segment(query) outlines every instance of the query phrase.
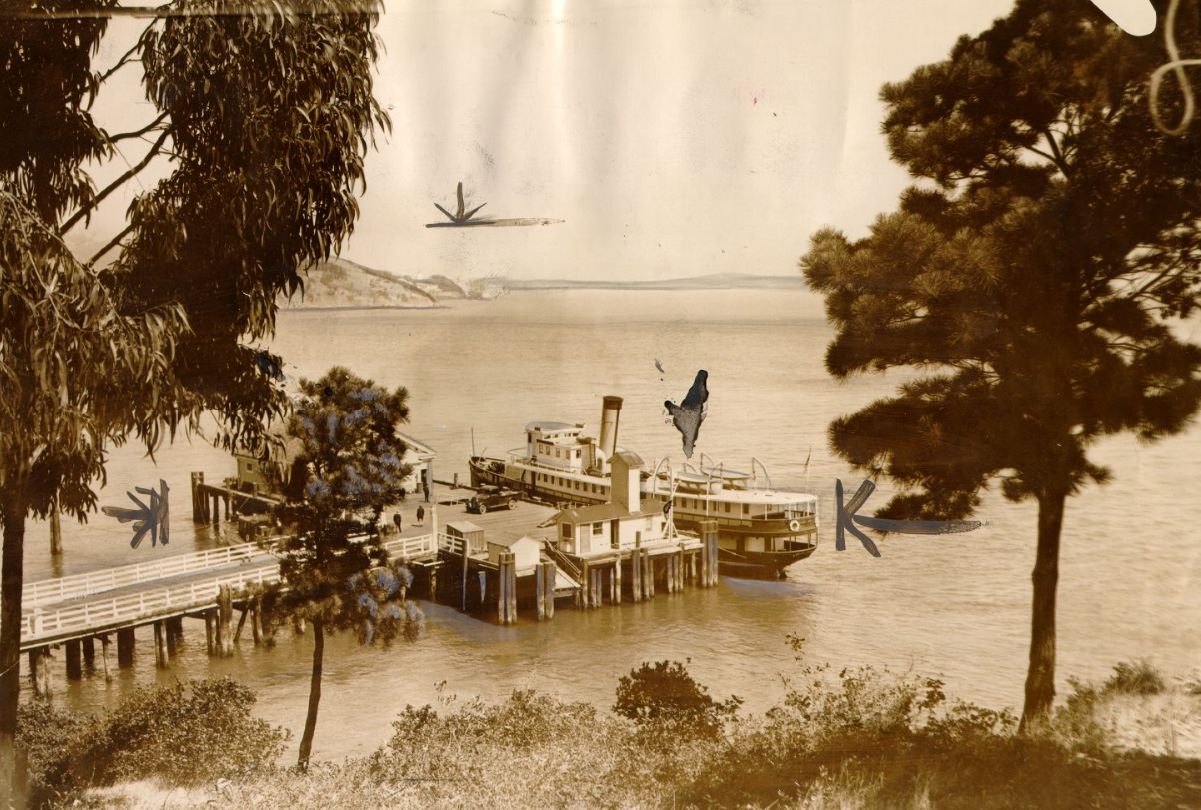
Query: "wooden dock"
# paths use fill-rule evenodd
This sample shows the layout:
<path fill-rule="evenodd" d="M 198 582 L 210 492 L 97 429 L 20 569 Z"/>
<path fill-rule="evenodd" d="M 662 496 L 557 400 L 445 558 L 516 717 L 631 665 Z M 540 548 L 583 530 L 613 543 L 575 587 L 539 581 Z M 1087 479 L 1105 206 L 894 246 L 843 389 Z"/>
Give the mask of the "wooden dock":
<path fill-rule="evenodd" d="M 399 505 L 402 530 L 386 522 L 380 540 L 390 559 L 408 564 L 415 573 L 414 594 L 509 624 L 518 621 L 520 611 L 540 621 L 553 619 L 557 604 L 565 601 L 582 610 L 653 598 L 658 592 L 675 593 L 688 586 L 709 587 L 717 583 L 717 525 L 711 522 L 701 540 L 689 535 L 644 546 L 579 557 L 559 552 L 551 519 L 555 508 L 517 500 L 511 509 L 469 515 L 463 502 L 472 490 L 452 490 L 437 506 L 414 500 Z M 204 622 L 209 655 L 231 656 L 246 624 L 256 645 L 263 639 L 257 594 L 280 579 L 277 537 L 25 584 L 21 650 L 28 653 L 36 694 L 51 694 L 50 662 L 52 649 L 64 646 L 67 678 L 80 679 L 85 669 L 110 676 L 110 643 L 115 636 L 117 667 L 133 666 L 136 629 L 153 627 L 156 667 L 168 667 L 187 618 Z M 268 496 L 206 485 L 200 473 L 193 475 L 193 516 L 198 522 L 237 517 L 252 497 L 255 509 L 271 506 Z M 469 522 L 482 531 L 485 548 L 473 547 L 446 531 L 448 524 Z M 511 545 L 525 548 L 525 564 L 520 565 Z M 426 512 L 424 525 L 415 521 L 418 506 Z M 96 663 L 96 639 L 101 640 L 100 664 Z M 235 608 L 241 612 L 235 629 L 233 623 Z"/>
<path fill-rule="evenodd" d="M 228 486 L 220 486 L 204 483 L 204 472 L 192 472 L 191 477 L 191 489 L 193 520 L 197 523 L 219 523 L 223 516 L 226 521 L 236 520 L 239 515 L 266 514 L 282 503 L 280 499 L 268 493 L 253 491 L 244 491 Z"/>
<path fill-rule="evenodd" d="M 204 620 L 210 655 L 233 655 L 233 644 L 249 617 L 255 642 L 261 641 L 261 624 L 256 595 L 264 586 L 279 582 L 279 559 L 270 544 L 246 543 L 233 546 L 26 584 L 20 651 L 30 654 L 30 670 L 37 694 L 49 694 L 50 684 L 46 660 L 54 646 L 65 646 L 68 679 L 82 677 L 81 660 L 94 667 L 95 639 L 101 640 L 103 670 L 108 677 L 110 636 L 116 636 L 118 666 L 131 666 L 136 628 L 153 625 L 157 666 L 167 667 L 186 618 Z M 438 566 L 438 544 L 432 532 L 421 535 L 389 538 L 382 544 L 391 559 L 404 561 L 421 570 Z M 237 631 L 230 626 L 235 605 L 241 609 Z"/>

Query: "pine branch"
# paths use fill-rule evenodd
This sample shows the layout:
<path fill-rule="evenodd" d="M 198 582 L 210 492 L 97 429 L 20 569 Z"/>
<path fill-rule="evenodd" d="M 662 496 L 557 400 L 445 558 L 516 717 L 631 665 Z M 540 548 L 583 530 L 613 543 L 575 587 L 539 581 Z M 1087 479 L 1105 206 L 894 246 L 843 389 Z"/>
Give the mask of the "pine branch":
<path fill-rule="evenodd" d="M 1070 176 L 1066 161 L 1058 143 L 1049 128 L 1045 128 L 1042 133 L 1047 141 L 1053 155 L 1053 161 L 1065 178 Z"/>

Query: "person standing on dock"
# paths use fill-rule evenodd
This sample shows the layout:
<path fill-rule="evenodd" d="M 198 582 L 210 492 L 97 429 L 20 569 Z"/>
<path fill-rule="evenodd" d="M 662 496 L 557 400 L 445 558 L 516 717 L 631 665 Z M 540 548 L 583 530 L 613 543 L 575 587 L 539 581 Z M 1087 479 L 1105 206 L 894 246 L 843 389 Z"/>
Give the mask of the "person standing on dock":
<path fill-rule="evenodd" d="M 395 526 L 398 533 L 402 532 L 402 517 L 401 512 L 397 511 L 393 516 L 393 522 Z"/>
<path fill-rule="evenodd" d="M 419 504 L 416 510 L 416 524 L 422 527 L 424 518 L 425 512 L 423 505 Z"/>

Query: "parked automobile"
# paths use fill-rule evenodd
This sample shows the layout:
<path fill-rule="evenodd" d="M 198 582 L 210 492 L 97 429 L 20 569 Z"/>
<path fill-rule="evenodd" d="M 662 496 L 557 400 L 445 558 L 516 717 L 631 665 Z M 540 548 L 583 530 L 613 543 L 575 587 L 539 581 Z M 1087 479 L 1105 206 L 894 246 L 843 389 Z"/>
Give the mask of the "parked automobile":
<path fill-rule="evenodd" d="M 467 501 L 466 508 L 469 513 L 476 514 L 483 514 L 491 510 L 504 509 L 511 509 L 513 503 L 518 497 L 518 492 L 493 486 L 486 486 L 480 488 L 475 495 Z"/>

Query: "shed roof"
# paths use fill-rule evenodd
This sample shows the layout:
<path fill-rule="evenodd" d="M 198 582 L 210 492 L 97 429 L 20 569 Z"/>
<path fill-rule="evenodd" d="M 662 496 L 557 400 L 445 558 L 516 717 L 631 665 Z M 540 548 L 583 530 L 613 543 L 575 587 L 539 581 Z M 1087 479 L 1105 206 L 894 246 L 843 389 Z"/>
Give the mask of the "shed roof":
<path fill-rule="evenodd" d="M 613 460 L 619 458 L 631 469 L 640 468 L 645 466 L 643 460 L 634 452 L 622 449 L 618 449 L 612 456 Z"/>
<path fill-rule="evenodd" d="M 396 430 L 396 435 L 406 444 L 409 450 L 420 456 L 426 456 L 433 458 L 436 454 L 434 450 L 429 446 L 408 434 Z"/>
<path fill-rule="evenodd" d="M 566 509 L 560 511 L 554 517 L 555 522 L 586 523 L 630 517 L 638 517 L 662 514 L 665 501 L 652 498 L 642 498 L 641 502 L 642 508 L 636 512 L 628 510 L 620 504 L 613 502 Z"/>
<path fill-rule="evenodd" d="M 508 548 L 513 546 L 522 541 L 527 540 L 531 541 L 540 545 L 544 542 L 540 539 L 526 534 L 518 536 L 511 536 L 496 538 L 490 538 L 488 541 L 489 545 L 496 545 Z"/>
<path fill-rule="evenodd" d="M 445 524 L 447 529 L 453 529 L 459 533 L 464 535 L 475 532 L 483 532 L 484 529 L 475 524 L 468 521 L 453 521 Z"/>

